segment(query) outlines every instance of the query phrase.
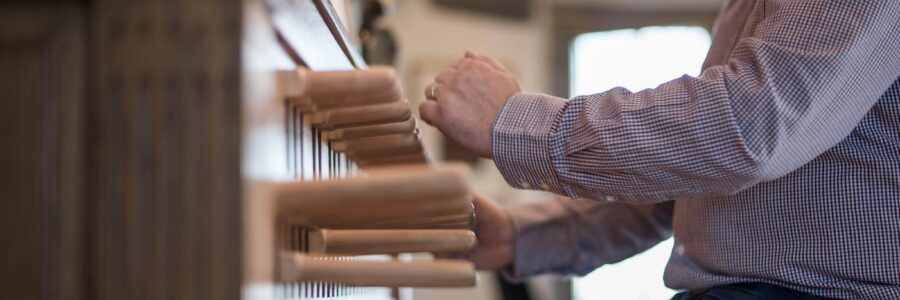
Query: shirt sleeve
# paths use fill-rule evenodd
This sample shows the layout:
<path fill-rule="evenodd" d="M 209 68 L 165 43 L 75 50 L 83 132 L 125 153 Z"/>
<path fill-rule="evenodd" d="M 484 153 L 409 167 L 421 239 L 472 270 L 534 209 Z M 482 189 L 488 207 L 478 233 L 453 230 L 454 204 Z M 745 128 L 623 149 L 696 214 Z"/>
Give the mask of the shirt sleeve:
<path fill-rule="evenodd" d="M 547 201 L 531 204 L 515 206 L 508 208 L 512 220 L 514 232 L 514 263 L 501 271 L 507 279 L 518 281 L 533 275 L 549 273 L 563 275 L 577 274 L 584 275 L 602 265 L 617 262 L 648 249 L 671 236 L 672 210 L 674 205 L 672 201 L 648 205 L 607 204 L 585 199 L 572 200 L 567 198 L 555 198 Z"/>
<path fill-rule="evenodd" d="M 522 93 L 514 95 L 503 107 L 492 128 L 492 153 L 496 164 L 510 185 L 520 188 L 545 190 L 575 198 L 609 199 L 635 203 L 657 202 L 675 199 L 732 194 L 761 182 L 778 178 L 800 167 L 843 140 L 853 129 L 900 73 L 900 46 L 898 42 L 900 1 L 776 1 L 751 34 L 738 42 L 726 64 L 708 67 L 699 77 L 684 76 L 651 89 L 633 92 L 620 88 L 567 100 L 545 95 Z"/>

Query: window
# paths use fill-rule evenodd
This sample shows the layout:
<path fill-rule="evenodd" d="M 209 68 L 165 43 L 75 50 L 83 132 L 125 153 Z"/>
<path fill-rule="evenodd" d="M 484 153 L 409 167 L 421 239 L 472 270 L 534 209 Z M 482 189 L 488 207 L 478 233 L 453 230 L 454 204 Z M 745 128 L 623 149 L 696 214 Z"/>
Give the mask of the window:
<path fill-rule="evenodd" d="M 705 28 L 691 26 L 659 26 L 636 29 L 627 29 L 580 34 L 576 37 L 570 49 L 570 95 L 580 95 L 598 93 L 620 85 L 634 92 L 653 87 L 686 74 L 697 77 L 710 44 L 710 35 Z M 602 299 L 669 299 L 675 292 L 664 286 L 662 278 L 665 265 L 672 250 L 673 240 L 669 239 L 644 252 L 617 264 L 604 266 L 581 278 L 573 280 L 573 295 L 575 300 Z"/>
<path fill-rule="evenodd" d="M 570 70 L 571 78 L 570 91 L 571 95 L 580 95 L 600 92 L 619 86 L 635 91 L 646 88 L 651 88 L 685 74 L 697 76 L 710 44 L 710 36 L 705 28 L 692 26 L 657 26 L 638 29 L 627 29 L 580 34 L 576 37 L 571 48 Z"/>

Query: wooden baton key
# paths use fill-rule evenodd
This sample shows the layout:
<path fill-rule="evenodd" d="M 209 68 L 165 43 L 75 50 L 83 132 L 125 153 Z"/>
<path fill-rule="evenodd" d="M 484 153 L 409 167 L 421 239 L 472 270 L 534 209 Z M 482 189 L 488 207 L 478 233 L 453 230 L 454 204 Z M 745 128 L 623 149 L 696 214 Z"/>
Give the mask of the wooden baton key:
<path fill-rule="evenodd" d="M 333 259 L 314 257 L 299 253 L 283 254 L 280 266 L 281 280 L 287 282 L 310 281 L 324 282 L 363 286 L 400 287 L 465 287 L 474 286 L 476 282 L 476 272 L 472 263 L 464 261 L 454 260 L 416 261 L 409 262 L 393 261 L 372 261 Z"/>
<path fill-rule="evenodd" d="M 466 251 L 475 246 L 476 240 L 475 234 L 471 230 L 457 229 L 408 229 L 404 230 L 380 229 L 346 230 L 323 229 L 309 232 L 309 253 L 321 254 L 360 255 L 424 252 L 443 252 Z"/>
<path fill-rule="evenodd" d="M 321 228 L 344 229 L 416 229 L 441 228 L 470 229 L 474 218 L 473 210 L 470 197 L 462 198 L 436 199 L 429 199 L 420 202 L 377 205 L 370 204 L 339 208 L 332 207 L 322 208 L 317 208 L 318 210 L 300 214 L 294 213 L 283 215 L 288 219 Z"/>
<path fill-rule="evenodd" d="M 416 132 L 416 122 L 414 118 L 410 118 L 406 120 L 399 122 L 374 125 L 336 129 L 326 132 L 326 138 L 333 141 L 340 140 L 349 140 L 369 137 L 393 134 L 410 133 Z"/>
<path fill-rule="evenodd" d="M 373 157 L 364 157 L 349 155 L 347 156 L 356 162 L 358 166 L 368 171 L 372 168 L 379 168 L 383 166 L 412 165 L 422 165 L 428 162 L 428 157 L 422 150 L 421 152 L 408 154 L 402 154 L 404 153 L 389 156 Z"/>
<path fill-rule="evenodd" d="M 416 227 L 418 223 L 432 222 L 436 219 L 447 218 L 455 224 L 460 224 L 459 220 L 465 218 L 471 219 L 472 211 L 472 197 L 463 176 L 467 169 L 464 165 L 453 164 L 448 166 L 425 168 L 405 168 L 397 171 L 381 170 L 376 174 L 342 180 L 278 183 L 271 185 L 272 196 L 276 204 L 276 211 L 282 217 L 324 228 L 352 228 L 359 224 L 393 224 L 390 226 Z"/>
<path fill-rule="evenodd" d="M 311 121 L 313 125 L 325 129 L 363 126 L 398 122 L 408 120 L 411 116 L 409 102 L 406 100 L 396 102 L 336 109 L 332 110 L 319 111 L 312 115 Z"/>
<path fill-rule="evenodd" d="M 469 211 L 451 214 L 444 216 L 421 218 L 401 218 L 386 220 L 387 219 L 369 220 L 355 223 L 351 226 L 343 227 L 347 228 L 394 229 L 472 229 L 474 221 L 474 214 L 470 209 Z M 339 227 L 331 227 L 334 228 L 341 228 Z"/>
<path fill-rule="evenodd" d="M 407 133 L 403 134 L 395 134 L 378 136 L 335 142 L 332 146 L 332 150 L 340 152 L 344 152 L 351 156 L 358 157 L 367 158 L 389 156 L 401 154 L 415 154 L 422 153 L 422 146 L 418 135 L 414 133 Z"/>
<path fill-rule="evenodd" d="M 302 68 L 289 72 L 281 73 L 287 87 L 285 91 L 288 99 L 305 111 L 316 111 L 359 106 L 400 101 L 402 97 L 402 88 L 393 67 L 373 67 L 369 69 L 361 69 L 345 71 L 312 71 Z"/>

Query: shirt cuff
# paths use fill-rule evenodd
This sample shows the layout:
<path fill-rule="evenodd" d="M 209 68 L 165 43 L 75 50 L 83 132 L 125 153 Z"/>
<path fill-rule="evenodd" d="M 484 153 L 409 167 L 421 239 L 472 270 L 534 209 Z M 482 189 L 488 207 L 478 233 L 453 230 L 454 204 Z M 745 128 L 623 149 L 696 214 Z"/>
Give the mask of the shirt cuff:
<path fill-rule="evenodd" d="M 511 218 L 514 236 L 513 261 L 511 265 L 500 270 L 503 277 L 512 282 L 520 282 L 531 276 L 548 273 L 564 275 L 573 273 L 572 268 L 578 256 L 577 243 L 569 224 L 566 219 L 566 212 L 564 206 L 552 205 L 544 205 L 538 204 L 519 205 L 506 208 Z"/>
<path fill-rule="evenodd" d="M 542 190 L 575 197 L 573 192 L 561 184 L 553 165 L 554 150 L 551 148 L 559 118 L 568 102 L 564 99 L 542 94 L 519 93 L 514 95 L 505 103 L 493 125 L 491 132 L 492 154 L 494 162 L 509 185 L 516 188 Z M 556 151 L 561 153 L 561 149 Z"/>

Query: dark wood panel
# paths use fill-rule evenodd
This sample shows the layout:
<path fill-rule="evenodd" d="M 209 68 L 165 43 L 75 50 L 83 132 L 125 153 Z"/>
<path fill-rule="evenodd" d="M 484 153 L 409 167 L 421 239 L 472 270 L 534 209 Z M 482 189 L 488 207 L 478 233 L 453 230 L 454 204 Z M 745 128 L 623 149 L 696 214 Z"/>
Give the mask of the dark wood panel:
<path fill-rule="evenodd" d="M 241 0 L 168 1 L 164 0 L 124 1 L 107 0 L 92 3 L 92 94 L 88 108 L 87 162 L 89 166 L 87 196 L 90 201 L 90 282 L 90 299 L 238 299 L 240 295 L 240 88 L 240 52 Z"/>
<path fill-rule="evenodd" d="M 242 195 L 241 168 L 242 99 L 241 82 L 241 16 L 243 5 L 255 1 L 219 0 L 172 1 L 164 0 L 125 1 L 101 0 L 7 6 L 0 6 L 0 115 L 0 138 L 4 145 L 0 161 L 0 204 L 0 237 L 5 243 L 0 249 L 0 299 L 238 299 L 241 295 L 241 200 Z M 344 156 L 334 153 L 315 133 L 300 113 L 294 113 L 290 163 L 295 177 L 335 178 L 347 176 L 355 169 Z M 349 69 L 354 65 L 311 0 L 293 2 L 287 12 L 303 9 L 306 17 L 285 22 L 299 26 L 285 32 L 295 38 L 314 31 L 321 44 L 310 44 L 318 50 L 298 50 L 295 56 L 312 61 L 315 69 Z M 384 290 L 339 287 L 329 284 L 315 283 L 298 286 L 306 292 L 294 291 L 294 295 L 384 295 Z M 296 48 L 279 45 L 286 53 Z"/>
<path fill-rule="evenodd" d="M 80 7 L 71 5 L 57 6 L 22 5 L 18 6 L 0 6 L 0 77 L 0 137 L 4 148 L 0 159 L 0 189 L 2 208 L 0 212 L 0 239 L 5 244 L 0 249 L 0 282 L 0 299 L 79 299 L 81 295 L 82 245 L 83 235 L 81 223 L 81 114 L 84 100 L 83 21 Z"/>

